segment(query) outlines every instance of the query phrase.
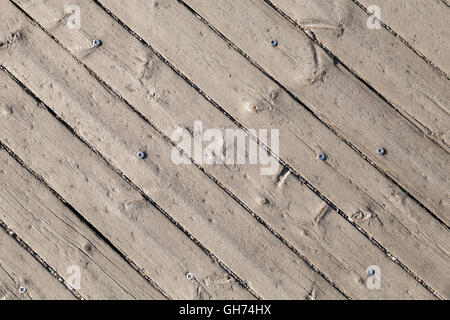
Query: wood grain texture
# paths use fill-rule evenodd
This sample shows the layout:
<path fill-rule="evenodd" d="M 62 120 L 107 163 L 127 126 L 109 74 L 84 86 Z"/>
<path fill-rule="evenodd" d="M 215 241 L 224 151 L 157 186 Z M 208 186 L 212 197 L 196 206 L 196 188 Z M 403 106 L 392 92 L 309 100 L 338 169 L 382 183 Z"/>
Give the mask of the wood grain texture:
<path fill-rule="evenodd" d="M 353 75 L 338 64 L 304 34 L 260 0 L 239 1 L 235 0 L 186 0 L 188 4 L 210 23 L 247 54 L 259 65 L 293 93 L 323 120 L 386 172 L 390 176 L 450 226 L 449 206 L 445 204 L 450 198 L 450 184 L 447 165 L 450 161 L 450 154 L 425 137 L 420 131 L 362 83 Z M 384 147 L 390 155 L 383 157 L 376 154 L 377 147 Z M 275 49 L 269 45 L 270 38 L 277 38 L 278 45 Z"/>
<path fill-rule="evenodd" d="M 157 291 L 154 287 L 129 265 L 102 240 L 97 236 L 50 192 L 45 186 L 34 177 L 4 150 L 0 154 L 0 219 L 24 241 L 67 282 L 72 274 L 70 267 L 75 265 L 79 268 L 81 277 L 80 286 L 77 291 L 84 299 L 164 299 L 163 295 Z"/>
<path fill-rule="evenodd" d="M 8 30 L 16 30 L 19 26 L 24 40 L 9 47 L 0 58 L 1 62 L 37 95 L 82 136 L 164 209 L 241 278 L 248 282 L 249 286 L 264 298 L 284 298 L 299 299 L 308 298 L 312 290 L 316 299 L 344 298 L 337 290 L 233 200 L 216 184 L 194 166 L 176 166 L 170 159 L 172 147 L 138 116 L 97 82 L 90 74 L 43 32 L 25 21 L 25 17 L 21 18 L 11 6 L 3 15 Z M 137 234 L 139 227 L 149 227 L 150 221 L 139 222 L 143 217 L 132 215 L 133 220 L 138 220 L 139 226 L 124 227 L 119 224 L 91 221 L 98 216 L 87 218 L 99 228 L 105 225 L 119 229 L 112 232 L 102 232 L 110 239 L 116 239 L 119 233 L 132 233 L 135 242 L 129 240 L 118 247 L 144 241 L 149 235 Z M 35 148 L 26 143 L 2 137 L 5 141 L 26 163 L 35 169 L 36 161 L 43 160 L 36 155 L 42 147 L 32 152 L 33 158 L 24 153 L 27 148 Z M 3 131 L 20 133 L 18 118 L 12 117 L 6 122 L 7 128 Z M 224 287 L 220 294 L 236 297 L 240 292 L 231 285 L 220 284 Z M 61 140 L 62 133 L 56 128 L 45 134 L 52 134 L 52 145 Z M 66 194 L 65 186 L 55 187 L 75 207 L 74 194 Z M 112 211 L 118 214 L 117 209 L 109 207 L 112 200 L 100 202 L 97 212 L 107 204 L 105 215 Z M 75 155 L 68 151 L 64 156 L 70 155 L 70 162 L 77 163 L 90 156 Z M 53 186 L 60 177 L 43 172 L 42 176 Z M 149 156 L 144 162 L 136 158 L 136 150 L 145 150 Z M 44 119 L 40 126 L 56 127 L 56 120 Z M 168 284 L 154 279 L 160 287 L 177 285 L 174 279 Z M 134 255 L 131 249 L 125 250 L 138 265 L 143 265 Z M 206 279 L 196 265 L 192 274 L 200 273 L 199 280 Z M 161 276 L 176 277 L 180 274 L 163 272 Z M 90 183 L 93 177 L 104 178 L 91 172 L 87 176 Z M 99 187 L 103 194 L 106 187 L 112 184 L 105 184 Z M 136 206 L 146 205 L 136 199 Z M 87 215 L 87 210 L 80 210 L 80 214 Z M 7 56 L 13 54 L 16 58 L 10 60 Z M 34 65 L 34 71 L 30 69 L 27 65 Z M 28 111 L 35 118 L 38 114 Z M 39 171 L 45 170 L 40 163 Z M 165 228 L 160 228 L 160 232 L 165 233 Z M 34 134 L 42 130 L 33 129 Z M 175 250 L 175 246 L 171 244 L 170 249 Z M 169 244 L 165 236 L 164 243 Z M 177 290 L 186 290 L 184 286 Z M 183 255 L 179 253 L 175 257 Z"/>
<path fill-rule="evenodd" d="M 445 72 L 450 75 L 450 56 L 448 53 L 450 50 L 450 31 L 449 27 L 450 15 L 450 7 L 440 0 L 432 0 L 428 1 L 416 0 L 357 0 L 366 7 L 373 5 L 379 6 L 381 10 L 381 20 L 407 41 L 422 54 Z"/>
<path fill-rule="evenodd" d="M 272 3 L 300 25 L 305 31 L 331 51 L 338 59 L 355 72 L 388 100 L 406 117 L 413 122 L 425 133 L 439 143 L 447 150 L 450 144 L 450 81 L 440 74 L 431 66 L 404 44 L 400 39 L 384 28 L 372 30 L 367 27 L 368 15 L 362 9 L 351 0 L 330 1 L 326 0 L 308 1 L 282 0 L 272 0 Z"/>
<path fill-rule="evenodd" d="M 268 178 L 260 175 L 260 166 L 207 166 L 207 170 L 224 185 L 235 194 L 279 233 L 291 243 L 339 287 L 352 297 L 359 299 L 368 298 L 432 298 L 431 294 L 397 265 L 389 259 L 364 236 L 342 217 L 335 213 L 317 196 L 294 176 L 287 173 L 281 177 L 276 176 Z M 116 91 L 156 125 L 168 136 L 178 127 L 190 128 L 195 120 L 201 120 L 205 128 L 217 128 L 223 131 L 227 128 L 237 128 L 235 124 L 215 108 L 149 50 L 117 23 L 111 23 L 111 18 L 91 1 L 78 2 L 83 11 L 84 23 L 78 32 L 68 29 L 64 24 L 62 7 L 69 5 L 71 1 L 47 1 L 46 6 L 41 6 L 38 1 L 19 2 L 24 10 L 35 19 L 78 58 L 88 65 L 101 78 L 113 87 Z M 383 271 L 383 285 L 381 290 L 368 290 L 365 283 L 365 267 L 372 264 L 378 264 Z M 107 48 L 88 55 L 91 37 L 96 34 L 101 34 Z M 320 211 L 323 215 L 317 216 Z"/>
<path fill-rule="evenodd" d="M 125 7 L 116 2 L 103 0 L 104 4 L 125 23 L 162 54 L 202 90 L 217 102 L 236 119 L 248 128 L 280 128 L 280 156 L 293 166 L 309 181 L 368 233 L 423 279 L 442 294 L 449 294 L 449 285 L 443 281 L 449 261 L 449 245 L 448 228 L 437 221 L 400 189 L 370 165 L 341 140 L 324 127 L 277 85 L 263 75 L 245 59 L 178 3 L 166 2 L 157 4 L 129 1 Z M 317 154 L 323 150 L 328 153 L 328 161 L 322 162 L 317 160 Z M 259 112 L 248 112 L 248 105 L 256 105 Z M 441 211 L 440 216 L 448 222 L 448 211 Z M 448 199 L 443 197 L 441 205 L 448 207 Z M 418 246 L 421 254 L 417 255 Z"/>
<path fill-rule="evenodd" d="M 60 282 L 24 248 L 2 228 L 0 228 L 0 300 L 72 300 L 76 299 L 73 293 Z M 18 292 L 21 287 L 25 288 L 25 293 Z"/>
<path fill-rule="evenodd" d="M 176 299 L 251 298 L 250 294 L 239 285 L 216 263 L 144 198 L 83 143 L 78 140 L 58 121 L 51 114 L 28 95 L 4 72 L 0 72 L 1 78 L 1 108 L 8 111 L 0 113 L 0 139 L 67 201 L 120 250 L 135 263 L 172 298 Z M 195 281 L 189 281 L 185 276 L 189 272 L 195 275 Z"/>

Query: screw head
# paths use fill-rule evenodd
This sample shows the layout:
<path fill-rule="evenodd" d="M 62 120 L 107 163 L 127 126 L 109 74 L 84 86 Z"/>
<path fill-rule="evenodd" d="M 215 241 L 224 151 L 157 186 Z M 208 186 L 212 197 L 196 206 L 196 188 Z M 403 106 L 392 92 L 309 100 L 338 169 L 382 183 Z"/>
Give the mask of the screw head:
<path fill-rule="evenodd" d="M 319 160 L 324 161 L 327 159 L 327 155 L 326 154 L 322 152 L 323 153 L 319 153 L 318 158 Z"/>
<path fill-rule="evenodd" d="M 366 271 L 366 275 L 369 276 L 373 276 L 375 274 L 375 270 L 371 268 L 368 268 Z"/>
<path fill-rule="evenodd" d="M 384 148 L 380 147 L 377 149 L 377 153 L 380 155 L 385 155 L 386 154 L 386 150 Z"/>
<path fill-rule="evenodd" d="M 94 39 L 96 40 L 93 40 L 92 44 L 94 45 L 92 46 L 99 47 L 102 45 L 102 41 L 98 39 Z"/>
<path fill-rule="evenodd" d="M 194 278 L 193 274 L 189 273 L 188 274 L 187 272 L 186 277 L 188 280 L 193 280 Z"/>
<path fill-rule="evenodd" d="M 20 288 L 19 286 L 19 292 L 20 294 L 24 294 L 27 290 L 25 287 L 21 286 Z"/>
<path fill-rule="evenodd" d="M 272 47 L 276 47 L 278 45 L 278 41 L 276 39 L 272 39 L 270 40 L 270 44 Z"/>
<path fill-rule="evenodd" d="M 138 159 L 144 159 L 146 157 L 146 153 L 142 151 L 139 151 L 136 156 L 137 156 Z"/>

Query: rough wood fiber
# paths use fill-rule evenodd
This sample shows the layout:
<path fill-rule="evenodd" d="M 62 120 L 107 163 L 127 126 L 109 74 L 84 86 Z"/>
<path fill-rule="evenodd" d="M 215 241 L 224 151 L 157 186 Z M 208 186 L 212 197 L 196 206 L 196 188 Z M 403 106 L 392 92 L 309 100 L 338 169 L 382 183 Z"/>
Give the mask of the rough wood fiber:
<path fill-rule="evenodd" d="M 287 0 L 272 0 L 271 2 L 297 23 L 308 33 L 315 38 L 334 54 L 338 59 L 355 72 L 388 100 L 406 117 L 412 121 L 427 134 L 448 150 L 450 143 L 450 81 L 440 74 L 431 66 L 404 44 L 400 39 L 384 28 L 378 29 L 371 29 L 367 28 L 368 14 L 351 0 L 330 1 L 326 0 L 303 1 Z"/>
<path fill-rule="evenodd" d="M 72 300 L 76 299 L 74 295 L 47 270 L 25 249 L 2 228 L 0 228 L 0 300 Z M 19 292 L 19 287 L 23 287 L 27 290 L 23 293 Z"/>
<path fill-rule="evenodd" d="M 353 75 L 338 64 L 304 34 L 260 0 L 239 1 L 235 0 L 188 0 L 195 10 L 264 69 L 301 100 L 324 121 L 332 127 L 348 141 L 359 149 L 427 207 L 449 225 L 450 221 L 449 207 L 446 203 L 450 197 L 450 186 L 448 166 L 450 154 L 425 136 L 412 124 L 369 89 Z M 388 152 L 388 156 L 378 156 L 376 151 L 378 147 L 384 147 Z M 269 45 L 270 38 L 278 39 L 278 46 L 274 48 Z M 193 30 L 191 36 L 201 41 L 202 36 Z"/>
<path fill-rule="evenodd" d="M 4 150 L 0 154 L 0 219 L 24 241 L 69 284 L 68 279 L 73 274 L 69 266 L 76 266 L 80 268 L 81 282 L 77 291 L 84 299 L 164 299 L 163 295 L 159 292 L 121 257 L 96 235 L 52 194 L 45 186 L 34 177 Z"/>
<path fill-rule="evenodd" d="M 176 166 L 170 159 L 172 147 L 139 117 L 98 83 L 90 74 L 43 32 L 28 23 L 12 6 L 2 13 L 5 24 L 4 29 L 13 30 L 20 28 L 21 40 L 3 50 L 0 60 L 3 64 L 82 136 L 164 209 L 241 278 L 248 282 L 249 286 L 264 298 L 308 298 L 313 294 L 316 299 L 344 298 L 337 290 L 263 226 L 213 182 L 194 166 Z M 31 116 L 47 117 L 39 122 L 41 127 L 21 136 L 20 141 L 3 136 L 5 143 L 36 171 L 40 171 L 52 187 L 61 177 L 50 173 L 57 169 L 42 165 L 43 148 L 56 148 L 55 143 L 63 141 L 55 120 L 51 116 L 29 111 Z M 139 228 L 150 227 L 150 221 L 140 223 L 144 216 L 132 215 L 132 220 L 139 220 L 139 225 L 124 227 L 119 224 L 91 221 L 99 216 L 95 215 L 87 219 L 98 228 L 115 227 L 114 232 L 103 232 L 107 238 L 116 240 L 119 233 L 130 233 L 134 241 L 123 242 L 119 247 L 145 241 L 149 234 L 138 234 Z M 44 126 L 52 126 L 51 132 L 45 132 L 45 136 L 52 135 L 47 147 L 31 145 L 25 141 L 30 134 L 40 134 Z M 24 125 L 13 114 L 5 124 L 4 132 L 19 134 Z M 111 201 L 104 200 L 97 209 L 105 215 L 120 215 L 117 209 L 109 207 Z M 75 154 L 69 150 L 62 155 L 66 161 L 77 163 L 90 156 Z M 74 194 L 66 191 L 67 186 L 53 187 L 73 205 L 77 205 Z M 231 284 L 223 285 L 219 276 L 215 284 L 225 287 L 220 297 L 238 295 Z M 147 150 L 148 157 L 144 162 L 135 158 L 137 150 Z M 160 287 L 177 285 L 174 279 L 168 284 L 155 280 Z M 159 271 L 162 277 L 175 277 L 180 274 Z M 98 173 L 90 172 L 87 179 L 102 178 Z M 137 253 L 131 255 L 132 247 L 124 251 L 135 261 Z M 105 191 L 111 184 L 104 183 L 100 190 Z M 80 213 L 88 215 L 88 211 L 79 209 Z M 170 250 L 179 249 L 171 243 Z M 164 237 L 164 243 L 169 247 L 169 242 Z M 26 153 L 27 148 L 32 148 L 33 152 Z M 186 290 L 185 286 L 179 287 L 179 291 Z M 165 228 L 159 228 L 160 232 L 164 233 Z M 191 272 L 195 275 L 203 270 Z M 137 199 L 138 208 L 142 203 Z M 58 173 L 69 175 L 66 171 Z M 66 133 L 64 139 L 70 139 Z M 175 257 L 183 256 L 180 252 Z M 57 148 L 63 148 L 67 143 Z"/>
<path fill-rule="evenodd" d="M 450 41 L 450 30 L 449 26 L 450 16 L 450 7 L 441 0 L 371 0 L 357 0 L 366 7 L 373 5 L 379 6 L 381 10 L 381 20 L 408 42 L 423 55 L 449 75 L 450 73 Z"/>
<path fill-rule="evenodd" d="M 140 194 L 121 178 L 84 144 L 78 140 L 57 120 L 45 109 L 40 106 L 3 72 L 1 72 L 1 88 L 0 139 L 67 201 L 120 250 L 134 262 L 172 298 L 198 299 L 221 298 L 251 298 L 250 294 L 234 281 L 227 273 L 184 234 L 164 217 L 155 207 L 145 200 Z M 189 281 L 185 276 L 189 272 L 195 275 L 195 280 Z"/>
<path fill-rule="evenodd" d="M 449 283 L 444 281 L 449 264 L 450 247 L 447 227 L 437 221 L 395 185 L 365 161 L 342 141 L 332 134 L 281 89 L 248 63 L 245 59 L 226 44 L 179 4 L 168 2 L 155 4 L 150 2 L 140 3 L 128 1 L 126 7 L 116 2 L 104 0 L 104 4 L 125 23 L 161 53 L 200 88 L 216 101 L 236 119 L 249 128 L 280 128 L 280 155 L 301 172 L 311 183 L 387 249 L 441 294 L 449 295 Z M 324 163 L 317 160 L 317 153 L 323 150 L 327 152 L 328 160 Z M 258 112 L 248 112 L 248 104 L 258 105 Z M 448 211 L 439 211 L 440 217 L 448 221 Z M 448 208 L 448 198 L 443 198 L 441 205 Z"/>
<path fill-rule="evenodd" d="M 260 175 L 259 166 L 207 166 L 208 171 L 266 221 L 335 283 L 354 299 L 371 298 L 432 298 L 431 294 L 393 262 L 389 259 L 364 236 L 330 208 L 296 178 L 288 173 L 280 177 L 276 176 L 268 178 Z M 24 10 L 34 18 L 75 55 L 86 64 L 122 96 L 154 123 L 168 136 L 178 127 L 190 128 L 195 120 L 201 120 L 205 128 L 236 128 L 235 124 L 214 107 L 142 44 L 117 23 L 111 23 L 111 18 L 91 1 L 82 1 L 78 2 L 83 11 L 83 26 L 78 32 L 68 29 L 64 23 L 64 6 L 71 4 L 70 0 L 62 1 L 48 1 L 44 7 L 37 1 L 19 2 Z M 368 290 L 365 283 L 365 267 L 372 264 L 378 264 L 383 271 L 383 285 L 381 290 Z M 90 48 L 90 39 L 97 35 L 101 36 L 107 48 L 88 55 Z"/>

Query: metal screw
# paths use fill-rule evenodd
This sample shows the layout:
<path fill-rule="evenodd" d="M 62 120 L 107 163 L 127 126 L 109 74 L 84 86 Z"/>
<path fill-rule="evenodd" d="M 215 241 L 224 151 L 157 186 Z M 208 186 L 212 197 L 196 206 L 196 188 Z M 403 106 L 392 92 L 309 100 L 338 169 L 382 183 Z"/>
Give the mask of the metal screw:
<path fill-rule="evenodd" d="M 321 153 L 318 155 L 318 159 L 322 161 L 325 161 L 327 159 L 327 155 L 325 153 Z"/>
<path fill-rule="evenodd" d="M 386 150 L 384 148 L 380 147 L 377 149 L 377 153 L 380 155 L 385 155 L 386 154 Z"/>
<path fill-rule="evenodd" d="M 146 153 L 142 151 L 139 151 L 137 154 L 137 158 L 140 159 L 144 159 L 146 157 Z"/>
<path fill-rule="evenodd" d="M 102 41 L 98 39 L 94 39 L 96 40 L 93 40 L 92 44 L 94 45 L 92 46 L 99 47 L 102 45 Z"/>
<path fill-rule="evenodd" d="M 366 270 L 366 275 L 369 276 L 373 276 L 375 274 L 375 270 L 370 268 Z"/>
<path fill-rule="evenodd" d="M 186 277 L 188 280 L 193 280 L 194 278 L 193 274 L 189 273 L 188 274 L 187 272 Z"/>
<path fill-rule="evenodd" d="M 27 291 L 25 287 L 21 286 L 20 288 L 19 286 L 19 293 L 22 294 L 23 294 Z"/>
<path fill-rule="evenodd" d="M 271 39 L 270 41 L 270 45 L 273 47 L 277 46 L 278 45 L 278 41 L 275 39 Z"/>

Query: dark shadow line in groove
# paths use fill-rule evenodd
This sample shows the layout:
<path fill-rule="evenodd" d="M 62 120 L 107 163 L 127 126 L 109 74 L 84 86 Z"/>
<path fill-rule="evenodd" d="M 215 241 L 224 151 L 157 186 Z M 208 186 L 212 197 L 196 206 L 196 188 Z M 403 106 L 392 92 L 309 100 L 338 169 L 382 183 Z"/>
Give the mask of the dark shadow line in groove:
<path fill-rule="evenodd" d="M 4 70 L 18 85 L 39 104 L 47 109 L 47 111 L 79 140 L 93 152 L 100 157 L 105 164 L 135 189 L 143 198 L 153 206 L 166 218 L 181 231 L 191 240 L 212 260 L 220 265 L 226 273 L 230 274 L 238 283 L 252 294 L 256 298 L 260 300 L 262 299 L 254 290 L 250 288 L 248 284 L 240 278 L 228 267 L 201 243 L 195 238 L 178 222 L 173 218 L 162 208 L 154 201 L 140 188 L 131 181 L 121 170 L 117 168 L 105 157 L 96 149 L 92 146 L 83 138 L 68 124 L 61 118 L 57 114 L 9 71 L 4 66 L 0 66 L 0 70 Z M 39 180 L 55 195 L 79 218 L 116 252 L 137 271 L 142 276 L 168 299 L 173 299 L 165 292 L 129 258 L 107 238 L 79 213 L 51 187 L 47 184 L 45 180 L 30 168 L 21 160 L 16 155 L 15 158 L 34 176 Z M 3 145 L 7 151 L 8 149 L 6 145 Z M 11 155 L 13 154 L 11 150 Z"/>
<path fill-rule="evenodd" d="M 374 18 L 387 30 L 395 37 L 399 39 L 404 44 L 417 55 L 421 58 L 428 64 L 434 68 L 438 73 L 442 75 L 449 80 L 450 80 L 450 76 L 443 70 L 434 63 L 421 52 L 417 49 L 399 34 L 395 31 L 388 25 L 381 20 L 376 17 Z M 370 16 L 373 14 L 369 12 L 366 7 L 357 0 L 350 0 L 354 3 Z M 448 6 L 450 6 L 445 0 L 441 1 Z"/>
<path fill-rule="evenodd" d="M 199 19 L 223 40 L 246 59 L 254 66 L 272 81 L 285 91 L 291 98 L 299 104 L 317 120 L 351 148 L 392 183 L 398 187 L 416 203 L 446 228 L 450 230 L 449 226 L 439 217 L 424 205 L 408 191 L 391 177 L 379 166 L 366 155 L 350 142 L 335 129 L 330 125 L 321 119 L 305 104 L 294 94 L 283 85 L 275 78 L 266 71 L 249 56 L 226 37 L 218 30 L 201 16 L 194 10 L 188 6 L 181 0 L 176 0 Z M 231 119 L 236 123 L 239 123 L 221 107 L 219 108 Z M 438 146 L 442 149 L 435 141 L 427 137 L 430 141 Z M 201 93 L 206 95 L 203 91 L 199 90 Z M 209 96 L 207 100 L 212 100 Z M 283 165 L 286 165 L 283 159 Z M 333 55 L 333 59 L 337 59 Z M 338 59 L 337 63 L 341 63 Z M 270 150 L 267 146 L 264 147 Z M 277 10 L 280 14 L 284 15 Z M 243 127 L 240 123 L 239 126 Z M 281 158 L 277 155 L 280 160 Z M 269 0 L 262 0 L 267 1 Z"/>
<path fill-rule="evenodd" d="M 4 232 L 6 233 L 17 242 L 18 245 L 24 249 L 43 267 L 54 277 L 56 281 L 57 281 L 73 294 L 78 300 L 85 300 L 77 290 L 69 286 L 63 277 L 59 275 L 57 271 L 53 268 L 43 259 L 23 240 L 11 229 L 8 227 L 4 221 L 0 219 L 0 232 Z M 4 144 L 0 140 L 0 150 L 3 149 L 11 156 L 15 159 L 10 153 L 9 149 L 5 148 Z"/>
<path fill-rule="evenodd" d="M 109 10 L 96 0 L 93 0 L 96 4 L 106 12 L 109 16 L 115 20 L 126 30 L 144 45 L 148 48 L 184 80 L 214 106 L 218 109 L 236 125 L 247 133 L 250 137 L 256 141 L 273 155 L 274 154 L 271 150 L 255 137 L 249 133 L 247 129 L 242 125 L 228 113 L 216 102 L 204 92 L 194 83 L 158 52 L 134 31 Z M 284 166 L 288 167 L 290 171 L 306 185 L 317 195 L 334 209 L 375 245 L 379 248 L 389 257 L 430 292 L 438 298 L 442 299 L 439 294 L 414 273 L 397 258 L 388 251 L 365 231 L 354 222 L 350 220 L 348 216 L 328 199 L 317 189 L 307 181 L 293 168 L 282 160 L 282 159 L 275 156 L 280 162 Z M 302 104 L 299 100 L 295 98 L 298 103 Z M 426 208 L 423 208 L 427 211 L 430 211 Z M 391 181 L 391 180 L 388 176 L 387 178 Z"/>

